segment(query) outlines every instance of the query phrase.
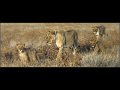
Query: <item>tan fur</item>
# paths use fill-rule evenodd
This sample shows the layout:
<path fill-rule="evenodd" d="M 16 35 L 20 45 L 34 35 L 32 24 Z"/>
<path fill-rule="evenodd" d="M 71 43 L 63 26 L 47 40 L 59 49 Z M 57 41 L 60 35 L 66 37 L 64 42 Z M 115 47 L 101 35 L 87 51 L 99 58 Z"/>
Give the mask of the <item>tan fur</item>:
<path fill-rule="evenodd" d="M 16 44 L 16 46 L 18 53 L 19 58 L 21 62 L 25 65 L 30 61 L 34 62 L 35 61 L 37 60 L 36 54 L 37 56 L 36 51 L 34 48 L 27 48 L 26 49 L 25 44 L 18 43 L 20 44 Z"/>
<path fill-rule="evenodd" d="M 90 40 L 89 42 L 90 46 L 90 50 L 94 51 L 93 50 L 95 49 L 96 45 L 96 41 L 94 40 Z"/>
<path fill-rule="evenodd" d="M 104 35 L 108 35 L 106 34 L 106 30 L 105 26 L 101 25 L 100 26 L 96 26 L 92 27 L 93 32 L 97 39 L 104 37 Z"/>
<path fill-rule="evenodd" d="M 50 42 L 48 42 L 49 46 L 51 42 L 52 43 L 54 40 L 56 45 L 59 49 L 59 51 L 57 55 L 57 59 L 56 57 L 57 60 L 62 57 L 62 54 L 64 50 L 64 48 L 72 48 L 73 50 L 73 55 L 77 54 L 76 53 L 76 50 L 78 46 L 78 37 L 77 32 L 73 30 L 63 31 L 59 30 L 61 31 L 49 31 L 49 37 L 50 37 L 48 41 Z"/>
<path fill-rule="evenodd" d="M 25 44 L 16 44 L 17 52 L 18 50 L 18 54 L 20 61 L 24 64 L 22 65 L 26 65 L 29 60 L 28 54 L 25 49 Z"/>
<path fill-rule="evenodd" d="M 95 40 L 93 44 L 93 41 L 90 41 L 91 45 L 96 47 L 93 48 L 97 48 L 99 53 L 100 52 L 101 52 L 103 48 L 103 44 L 104 36 L 108 34 L 106 34 L 106 30 L 105 26 L 102 25 L 98 26 L 94 26 L 93 29 L 92 29 L 95 36 Z"/>

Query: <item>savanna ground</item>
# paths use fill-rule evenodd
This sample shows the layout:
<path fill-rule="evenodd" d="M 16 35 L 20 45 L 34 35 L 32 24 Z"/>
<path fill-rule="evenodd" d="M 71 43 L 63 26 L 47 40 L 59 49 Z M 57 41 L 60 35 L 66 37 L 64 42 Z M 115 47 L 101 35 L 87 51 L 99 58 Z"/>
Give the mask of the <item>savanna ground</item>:
<path fill-rule="evenodd" d="M 14 52 L 16 48 L 15 47 L 18 42 L 25 43 L 27 48 L 35 48 L 38 52 L 37 51 L 38 60 L 34 61 L 31 61 L 24 66 L 27 67 L 72 67 L 118 67 L 120 66 L 119 51 L 120 50 L 119 46 L 120 42 L 119 23 L 1 23 L 0 27 L 1 29 L 1 40 L 0 44 L 1 49 L 0 60 L 0 67 L 23 67 L 22 63 L 19 60 L 16 53 L 14 53 Z M 49 30 L 70 30 L 68 29 L 72 29 L 77 31 L 78 33 L 79 43 L 81 47 L 78 53 L 76 58 L 73 58 L 73 55 L 67 49 L 63 54 L 63 60 L 58 62 L 58 61 L 55 60 L 58 50 L 58 49 L 54 43 L 52 44 L 54 45 L 49 46 L 46 44 L 47 38 L 48 40 L 47 34 Z M 84 49 L 87 45 L 89 41 L 89 40 L 94 39 L 94 36 L 92 32 L 92 26 L 96 26 L 97 25 L 104 25 L 106 28 L 106 33 L 109 35 L 104 37 L 104 46 L 103 53 L 102 51 L 99 55 L 97 52 L 93 51 L 89 51 L 89 52 Z"/>

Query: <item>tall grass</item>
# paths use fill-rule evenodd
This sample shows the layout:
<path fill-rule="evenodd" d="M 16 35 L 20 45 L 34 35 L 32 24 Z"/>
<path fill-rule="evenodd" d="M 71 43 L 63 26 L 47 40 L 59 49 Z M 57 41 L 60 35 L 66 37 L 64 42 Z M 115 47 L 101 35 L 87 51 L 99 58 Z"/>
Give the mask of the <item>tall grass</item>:
<path fill-rule="evenodd" d="M 119 47 L 120 41 L 119 36 L 119 24 L 115 23 L 1 23 L 1 51 L 0 66 L 3 67 L 59 67 L 57 66 L 62 67 L 118 67 L 120 66 L 119 53 Z M 63 60 L 59 61 L 56 61 L 55 59 L 58 52 L 58 49 L 54 43 L 53 44 L 52 46 L 48 46 L 46 43 L 46 42 L 48 38 L 46 37 L 47 35 L 48 30 L 70 30 L 68 29 L 73 29 L 77 31 L 78 32 L 79 42 L 80 46 L 82 46 L 81 50 L 77 50 L 80 51 L 75 58 L 74 58 L 70 50 L 65 50 L 65 52 L 63 54 Z M 91 52 L 84 51 L 83 47 L 87 46 L 89 40 L 94 38 L 94 36 L 92 32 L 92 28 L 91 27 L 96 25 L 104 25 L 106 28 L 106 32 L 108 35 L 107 37 L 106 35 L 103 44 L 104 42 L 104 48 L 102 53 L 98 54 L 94 51 L 89 51 Z M 34 61 L 35 62 L 31 61 L 24 66 L 19 60 L 17 55 L 15 51 L 16 49 L 15 47 L 18 42 L 21 42 L 26 44 L 26 48 L 34 48 L 37 50 L 37 54 L 38 60 Z"/>

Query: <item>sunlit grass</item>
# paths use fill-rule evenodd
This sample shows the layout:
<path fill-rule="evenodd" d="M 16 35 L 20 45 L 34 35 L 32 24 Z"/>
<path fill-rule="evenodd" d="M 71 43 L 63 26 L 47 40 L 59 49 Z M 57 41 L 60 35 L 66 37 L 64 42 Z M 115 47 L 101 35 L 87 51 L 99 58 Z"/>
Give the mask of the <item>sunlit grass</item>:
<path fill-rule="evenodd" d="M 119 55 L 119 46 L 120 42 L 119 37 L 119 24 L 111 23 L 112 24 L 108 23 L 16 23 L 18 24 L 10 23 L 2 23 L 1 28 L 1 55 L 0 66 L 3 67 L 24 67 L 20 61 L 18 60 L 20 59 L 16 59 L 15 49 L 15 45 L 19 42 L 25 43 L 26 45 L 26 47 L 35 48 L 37 51 L 38 60 L 34 61 L 35 62 L 31 61 L 24 66 L 27 67 L 72 67 L 118 67 L 120 66 Z M 68 52 L 65 51 L 63 54 L 63 60 L 61 61 L 56 61 L 55 59 L 58 52 L 58 49 L 54 43 L 52 46 L 50 46 L 46 45 L 47 35 L 48 30 L 66 30 L 73 29 L 77 31 L 78 33 L 79 40 L 79 44 L 82 46 L 87 45 L 89 40 L 94 38 L 91 27 L 97 25 L 101 25 L 101 24 L 105 26 L 106 28 L 106 32 L 108 35 L 107 37 L 106 35 L 103 44 L 104 42 L 104 48 L 102 53 L 98 54 L 94 51 L 88 52 L 80 52 L 78 53 L 76 58 L 73 58 L 72 52 L 71 54 L 68 50 Z"/>

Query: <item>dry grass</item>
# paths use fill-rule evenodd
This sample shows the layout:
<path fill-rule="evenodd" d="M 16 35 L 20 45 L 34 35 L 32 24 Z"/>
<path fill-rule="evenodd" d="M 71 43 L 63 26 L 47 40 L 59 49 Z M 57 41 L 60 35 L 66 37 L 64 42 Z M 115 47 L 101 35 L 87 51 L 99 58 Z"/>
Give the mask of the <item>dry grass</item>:
<path fill-rule="evenodd" d="M 24 66 L 19 60 L 17 55 L 15 51 L 15 47 L 16 43 L 20 42 L 25 43 L 27 48 L 35 48 L 37 51 L 37 56 L 38 60 L 29 62 L 25 67 L 70 67 L 118 67 L 120 66 L 119 53 L 119 46 L 120 42 L 119 35 L 119 24 L 115 23 L 1 23 L 1 53 L 0 66 L 3 67 L 24 67 Z M 77 31 L 79 36 L 79 41 L 81 48 L 81 49 L 75 58 L 73 58 L 72 52 L 71 54 L 69 50 L 66 50 L 63 54 L 63 60 L 61 61 L 55 61 L 56 56 L 58 51 L 58 49 L 54 43 L 52 44 L 54 45 L 50 46 L 46 45 L 47 34 L 48 30 L 70 30 L 68 29 L 73 29 Z M 89 40 L 94 38 L 91 27 L 97 25 L 103 25 L 106 27 L 106 31 L 108 35 L 108 36 L 105 37 L 104 42 L 104 48 L 102 53 L 101 54 L 97 54 L 96 52 L 91 51 L 89 52 L 84 49 L 88 44 L 88 42 Z"/>

